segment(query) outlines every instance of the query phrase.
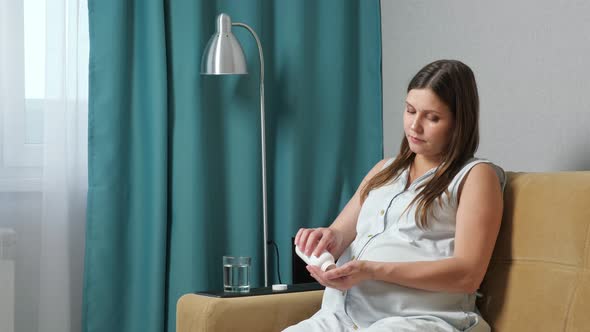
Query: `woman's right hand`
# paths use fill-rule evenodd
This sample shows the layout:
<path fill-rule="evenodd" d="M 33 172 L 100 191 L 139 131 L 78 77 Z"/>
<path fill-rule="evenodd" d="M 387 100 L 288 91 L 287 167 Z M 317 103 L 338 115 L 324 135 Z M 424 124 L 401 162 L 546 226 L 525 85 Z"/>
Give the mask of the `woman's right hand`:
<path fill-rule="evenodd" d="M 311 254 L 318 256 L 326 250 L 332 254 L 336 259 L 341 253 L 342 249 L 343 235 L 335 229 L 331 228 L 314 228 L 310 229 L 302 228 L 297 233 L 295 239 L 295 244 L 305 255 L 310 256 Z"/>

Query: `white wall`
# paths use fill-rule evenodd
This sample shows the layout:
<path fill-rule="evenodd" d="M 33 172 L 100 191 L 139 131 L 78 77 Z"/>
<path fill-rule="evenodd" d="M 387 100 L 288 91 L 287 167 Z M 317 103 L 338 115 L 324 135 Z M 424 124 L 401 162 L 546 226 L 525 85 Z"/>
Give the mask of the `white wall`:
<path fill-rule="evenodd" d="M 442 58 L 462 60 L 474 70 L 480 93 L 480 145 L 477 155 L 490 159 L 509 171 L 537 171 L 590 170 L 590 66 L 590 2 L 582 1 L 525 0 L 513 1 L 420 1 L 382 0 L 384 151 L 385 156 L 397 155 L 402 134 L 401 113 L 407 85 L 414 74 L 427 63 Z"/>

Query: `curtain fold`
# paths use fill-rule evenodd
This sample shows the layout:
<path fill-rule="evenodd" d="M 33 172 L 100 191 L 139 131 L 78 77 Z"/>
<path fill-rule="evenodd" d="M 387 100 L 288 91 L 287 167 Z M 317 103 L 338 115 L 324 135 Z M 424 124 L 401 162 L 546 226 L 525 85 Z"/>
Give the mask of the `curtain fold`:
<path fill-rule="evenodd" d="M 381 89 L 381 50 L 379 1 L 165 1 L 127 2 L 96 0 L 89 3 L 90 34 L 89 179 L 84 296 L 84 331 L 175 331 L 175 303 L 183 293 L 222 288 L 222 255 L 240 255 L 253 257 L 251 283 L 254 288 L 263 284 L 262 249 L 262 219 L 258 53 L 254 39 L 243 28 L 232 28 L 245 51 L 249 74 L 238 76 L 200 76 L 201 55 L 209 38 L 215 31 L 215 17 L 225 11 L 234 21 L 248 24 L 260 35 L 266 63 L 265 68 L 269 237 L 279 245 L 282 282 L 290 282 L 291 238 L 300 227 L 315 227 L 330 224 L 354 192 L 363 176 L 382 156 Z M 277 282 L 275 252 L 269 249 L 270 282 Z"/>

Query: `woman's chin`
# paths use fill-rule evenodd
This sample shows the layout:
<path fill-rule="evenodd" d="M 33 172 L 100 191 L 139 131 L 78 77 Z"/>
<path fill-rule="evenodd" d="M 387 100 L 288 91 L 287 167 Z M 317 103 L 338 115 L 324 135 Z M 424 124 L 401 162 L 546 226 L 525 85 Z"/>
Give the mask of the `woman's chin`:
<path fill-rule="evenodd" d="M 423 154 L 425 152 L 423 148 L 416 146 L 412 146 L 412 144 L 411 143 L 409 147 L 412 152 L 416 154 Z"/>

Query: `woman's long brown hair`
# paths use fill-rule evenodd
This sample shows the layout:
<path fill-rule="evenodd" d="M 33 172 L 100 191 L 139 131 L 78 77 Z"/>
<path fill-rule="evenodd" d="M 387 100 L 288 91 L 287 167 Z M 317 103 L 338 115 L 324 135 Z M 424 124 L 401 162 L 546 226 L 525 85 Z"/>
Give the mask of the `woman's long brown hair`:
<path fill-rule="evenodd" d="M 479 139 L 478 119 L 479 115 L 479 98 L 475 78 L 471 69 L 462 62 L 454 60 L 439 60 L 424 66 L 413 78 L 408 85 L 407 92 L 413 89 L 430 89 L 449 107 L 454 119 L 454 123 L 451 140 L 442 156 L 442 162 L 430 180 L 416 188 L 421 190 L 411 202 L 408 207 L 416 204 L 415 218 L 419 227 L 424 228 L 428 227 L 428 215 L 432 205 L 447 189 L 451 181 L 467 160 L 473 157 L 478 147 Z M 391 165 L 382 170 L 367 182 L 361 191 L 361 203 L 365 200 L 371 190 L 382 186 L 399 177 L 403 170 L 410 167 L 415 157 L 415 153 L 410 150 L 405 134 L 400 147 L 400 152 Z"/>

